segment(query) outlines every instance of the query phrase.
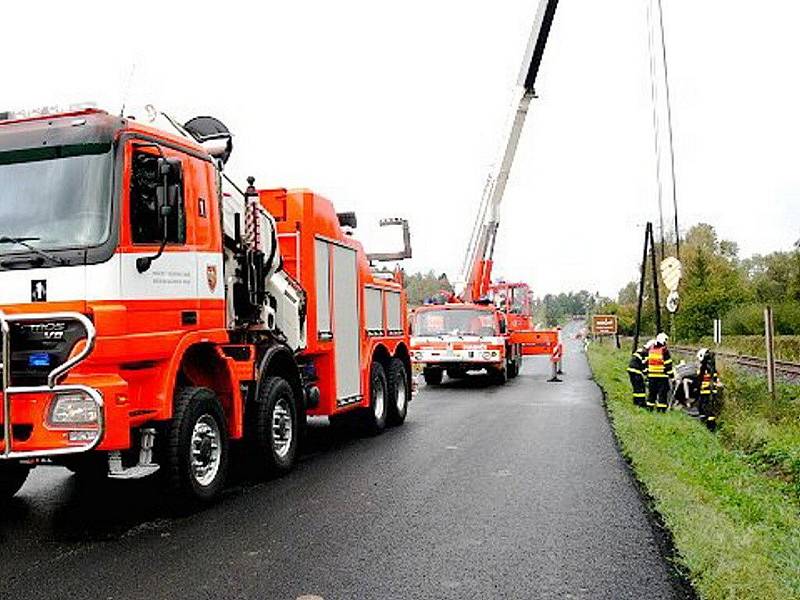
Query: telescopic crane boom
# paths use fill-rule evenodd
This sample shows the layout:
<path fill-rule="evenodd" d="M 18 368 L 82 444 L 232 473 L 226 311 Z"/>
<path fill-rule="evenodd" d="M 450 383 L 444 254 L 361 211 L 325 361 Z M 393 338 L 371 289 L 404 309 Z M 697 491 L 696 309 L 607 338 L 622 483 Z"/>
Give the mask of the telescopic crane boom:
<path fill-rule="evenodd" d="M 559 0 L 541 0 L 536 16 L 519 77 L 513 105 L 509 131 L 506 135 L 499 160 L 488 175 L 481 202 L 464 262 L 457 295 L 464 303 L 476 300 L 488 294 L 490 284 L 494 249 L 499 223 L 499 210 L 531 100 L 536 97 L 534 86 L 557 6 Z"/>

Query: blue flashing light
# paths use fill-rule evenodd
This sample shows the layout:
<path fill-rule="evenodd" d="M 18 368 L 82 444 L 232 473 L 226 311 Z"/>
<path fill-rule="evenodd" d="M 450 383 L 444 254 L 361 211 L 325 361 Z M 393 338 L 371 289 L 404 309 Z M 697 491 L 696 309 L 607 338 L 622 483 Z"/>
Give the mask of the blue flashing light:
<path fill-rule="evenodd" d="M 51 357 L 49 353 L 33 353 L 28 356 L 28 367 L 47 367 L 51 366 Z"/>

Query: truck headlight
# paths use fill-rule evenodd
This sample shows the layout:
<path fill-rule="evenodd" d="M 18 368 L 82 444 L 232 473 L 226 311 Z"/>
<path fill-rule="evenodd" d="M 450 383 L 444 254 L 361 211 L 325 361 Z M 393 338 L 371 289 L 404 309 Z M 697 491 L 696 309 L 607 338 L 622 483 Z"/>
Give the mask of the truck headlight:
<path fill-rule="evenodd" d="M 95 424 L 99 422 L 99 412 L 98 407 L 93 398 L 84 392 L 74 392 L 62 393 L 55 396 L 51 404 L 48 420 L 51 425 L 60 426 Z"/>
<path fill-rule="evenodd" d="M 482 355 L 483 359 L 486 360 L 490 359 L 492 355 L 493 354 L 485 350 Z"/>

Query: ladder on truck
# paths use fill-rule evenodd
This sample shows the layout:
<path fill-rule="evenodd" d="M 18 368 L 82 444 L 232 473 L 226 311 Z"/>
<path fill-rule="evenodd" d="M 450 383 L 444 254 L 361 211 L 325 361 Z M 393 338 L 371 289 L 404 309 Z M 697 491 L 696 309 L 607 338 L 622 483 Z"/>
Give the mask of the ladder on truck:
<path fill-rule="evenodd" d="M 488 175 L 462 267 L 462 272 L 455 293 L 462 302 L 475 302 L 487 297 L 493 291 L 491 282 L 494 251 L 500 219 L 500 210 L 509 176 L 530 105 L 536 97 L 535 84 L 557 6 L 559 0 L 541 0 L 524 57 L 515 92 L 508 127 L 501 146 L 499 159 Z M 520 329 L 509 328 L 513 343 L 520 343 L 524 355 L 544 354 L 553 355 L 560 347 L 560 334 L 558 330 L 534 330 L 529 318 L 527 327 Z"/>

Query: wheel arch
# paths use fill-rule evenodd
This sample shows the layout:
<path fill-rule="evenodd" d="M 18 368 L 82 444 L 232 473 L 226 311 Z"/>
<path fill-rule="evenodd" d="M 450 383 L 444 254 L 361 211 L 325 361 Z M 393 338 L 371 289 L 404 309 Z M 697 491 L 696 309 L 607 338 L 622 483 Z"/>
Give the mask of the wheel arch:
<path fill-rule="evenodd" d="M 401 342 L 397 346 L 394 353 L 394 357 L 402 361 L 405 367 L 410 378 L 412 373 L 412 369 L 410 351 L 405 343 Z"/>
<path fill-rule="evenodd" d="M 190 346 L 182 353 L 179 365 L 174 380 L 174 386 L 173 399 L 178 389 L 184 387 L 204 387 L 213 391 L 219 400 L 226 418 L 229 434 L 235 438 L 241 437 L 242 402 L 235 375 L 231 370 L 228 361 L 219 351 L 219 346 L 210 342 L 199 342 Z"/>
<path fill-rule="evenodd" d="M 293 353 L 288 347 L 281 344 L 273 344 L 266 349 L 259 360 L 256 375 L 256 388 L 254 396 L 255 400 L 259 401 L 262 382 L 266 376 L 278 376 L 284 378 L 290 385 L 295 395 L 298 410 L 305 411 L 305 397 L 300 369 Z"/>

